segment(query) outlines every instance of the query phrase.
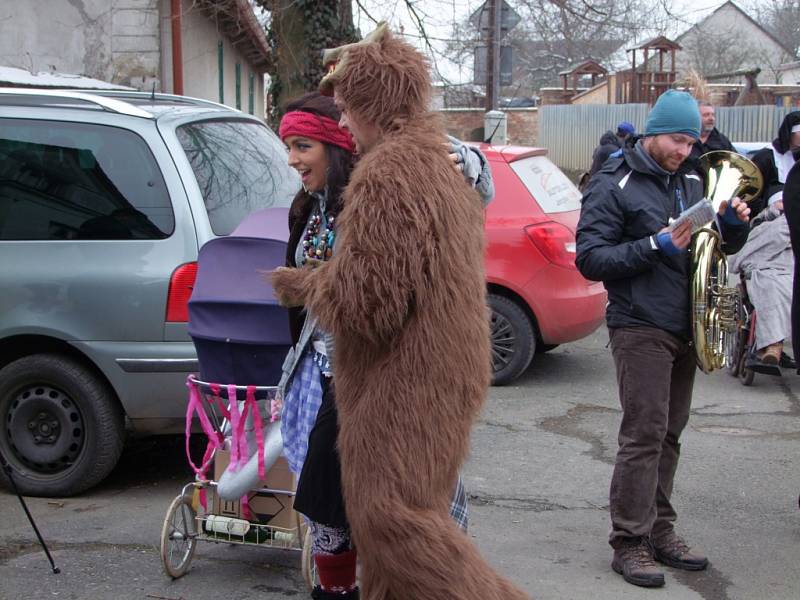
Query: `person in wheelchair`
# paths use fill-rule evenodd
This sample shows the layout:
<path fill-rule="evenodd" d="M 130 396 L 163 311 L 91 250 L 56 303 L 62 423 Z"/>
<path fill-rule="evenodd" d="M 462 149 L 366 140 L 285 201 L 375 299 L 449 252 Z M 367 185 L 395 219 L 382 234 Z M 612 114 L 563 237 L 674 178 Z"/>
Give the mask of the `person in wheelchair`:
<path fill-rule="evenodd" d="M 750 361 L 753 367 L 768 367 L 767 373 L 779 366 L 794 368 L 794 360 L 783 351 L 783 343 L 791 330 L 791 311 L 794 263 L 788 223 L 784 215 L 782 189 L 772 188 L 765 194 L 770 200 L 768 207 L 760 212 L 752 221 L 751 230 L 747 241 L 741 250 L 730 258 L 731 272 L 740 274 L 757 317 L 755 328 L 757 354 Z"/>

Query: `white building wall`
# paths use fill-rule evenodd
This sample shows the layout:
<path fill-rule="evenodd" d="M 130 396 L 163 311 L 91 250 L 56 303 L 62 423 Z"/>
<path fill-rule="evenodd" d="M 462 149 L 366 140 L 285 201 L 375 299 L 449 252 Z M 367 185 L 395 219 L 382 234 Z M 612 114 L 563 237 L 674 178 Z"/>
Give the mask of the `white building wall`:
<path fill-rule="evenodd" d="M 0 0 L 0 65 L 25 69 L 32 72 L 50 71 L 80 75 L 150 91 L 173 92 L 170 0 Z M 236 63 L 241 64 L 241 110 L 249 113 L 248 96 L 249 75 L 254 74 L 254 115 L 264 118 L 264 77 L 254 70 L 236 48 L 226 39 L 213 20 L 195 6 L 193 0 L 182 0 L 182 51 L 184 63 L 184 94 L 219 102 L 218 42 L 223 41 L 224 104 L 236 107 Z"/>
<path fill-rule="evenodd" d="M 183 0 L 182 32 L 183 78 L 184 95 L 211 100 L 236 108 L 236 63 L 241 64 L 241 110 L 248 114 L 248 85 L 250 73 L 254 73 L 254 107 L 253 114 L 263 119 L 265 114 L 264 95 L 264 77 L 255 71 L 241 54 L 229 41 L 218 28 L 216 23 L 200 10 L 194 7 L 190 0 Z M 171 24 L 168 18 L 162 20 L 161 30 L 162 48 L 162 70 L 164 74 L 163 89 L 168 92 L 173 92 L 171 33 Z M 219 45 L 222 41 L 223 71 L 223 99 L 220 98 L 219 73 Z M 170 0 L 162 0 L 162 14 L 170 15 Z"/>
<path fill-rule="evenodd" d="M 800 62 L 795 62 L 787 65 L 783 65 L 781 69 L 781 83 L 791 85 L 800 85 Z"/>

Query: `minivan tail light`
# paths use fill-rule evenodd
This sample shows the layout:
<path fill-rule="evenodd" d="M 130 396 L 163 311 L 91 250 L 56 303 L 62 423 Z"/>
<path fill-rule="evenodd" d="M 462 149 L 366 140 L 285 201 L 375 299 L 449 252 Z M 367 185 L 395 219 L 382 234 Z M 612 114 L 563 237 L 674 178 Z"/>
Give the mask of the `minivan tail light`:
<path fill-rule="evenodd" d="M 188 322 L 188 302 L 193 290 L 197 271 L 197 262 L 193 262 L 183 264 L 177 267 L 173 273 L 170 280 L 167 302 L 166 317 L 166 322 Z"/>
<path fill-rule="evenodd" d="M 525 227 L 526 234 L 543 256 L 552 263 L 565 268 L 576 269 L 575 261 L 576 253 L 576 242 L 574 234 L 565 226 L 554 222 L 546 222 Z"/>

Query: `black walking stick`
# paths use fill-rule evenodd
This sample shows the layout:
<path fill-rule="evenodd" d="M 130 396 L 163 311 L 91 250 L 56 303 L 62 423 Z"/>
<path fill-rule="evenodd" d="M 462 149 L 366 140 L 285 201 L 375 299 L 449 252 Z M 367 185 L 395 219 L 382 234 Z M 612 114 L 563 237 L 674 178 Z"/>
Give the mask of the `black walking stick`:
<path fill-rule="evenodd" d="M 13 469 L 0 451 L 0 465 L 11 483 L 13 489 L 19 500 L 44 551 L 51 565 L 52 570 L 54 574 L 59 574 L 60 570 L 55 564 L 44 540 L 40 533 L 28 508 L 17 486 L 13 476 Z"/>

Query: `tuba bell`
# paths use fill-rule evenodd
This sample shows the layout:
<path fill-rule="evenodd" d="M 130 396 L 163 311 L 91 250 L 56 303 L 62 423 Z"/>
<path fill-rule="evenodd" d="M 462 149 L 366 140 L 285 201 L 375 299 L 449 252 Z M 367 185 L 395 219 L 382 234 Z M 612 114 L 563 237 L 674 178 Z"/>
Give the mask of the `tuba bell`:
<path fill-rule="evenodd" d="M 706 373 L 729 365 L 742 314 L 740 294 L 736 287 L 729 287 L 727 259 L 721 248 L 722 241 L 719 233 L 707 225 L 694 233 L 690 244 L 691 267 L 690 287 L 693 339 L 697 363 L 700 369 Z M 710 200 L 716 212 L 722 201 L 730 201 L 737 196 L 747 203 L 760 193 L 763 186 L 763 179 L 759 169 L 752 161 L 734 152 L 714 151 L 701 156 L 699 170 L 703 173 L 705 181 L 705 197 Z"/>

